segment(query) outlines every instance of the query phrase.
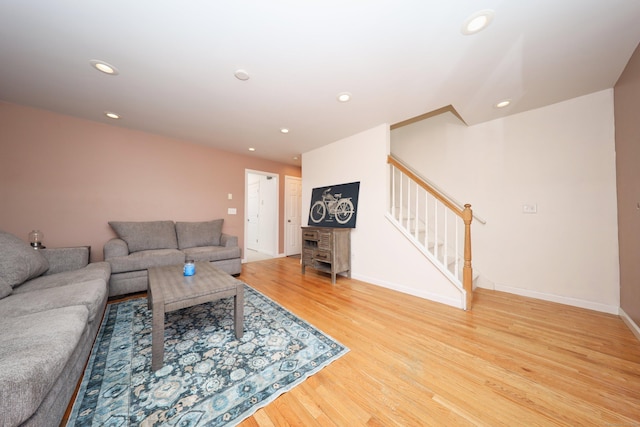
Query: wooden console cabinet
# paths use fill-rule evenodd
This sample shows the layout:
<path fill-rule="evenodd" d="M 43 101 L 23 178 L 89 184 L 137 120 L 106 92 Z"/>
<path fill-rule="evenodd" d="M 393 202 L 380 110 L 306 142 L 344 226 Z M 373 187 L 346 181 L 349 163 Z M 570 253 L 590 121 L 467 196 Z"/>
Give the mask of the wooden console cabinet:
<path fill-rule="evenodd" d="M 320 271 L 330 273 L 332 284 L 336 284 L 336 274 L 345 273 L 351 278 L 350 241 L 350 228 L 303 227 L 302 228 L 302 274 L 305 274 L 305 267 L 310 267 Z"/>

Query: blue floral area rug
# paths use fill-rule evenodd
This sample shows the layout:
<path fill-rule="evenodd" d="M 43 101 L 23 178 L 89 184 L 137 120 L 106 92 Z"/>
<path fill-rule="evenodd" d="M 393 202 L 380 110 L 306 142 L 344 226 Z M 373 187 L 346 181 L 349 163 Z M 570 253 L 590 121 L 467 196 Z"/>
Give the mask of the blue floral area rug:
<path fill-rule="evenodd" d="M 145 297 L 108 306 L 67 426 L 233 426 L 348 352 L 347 348 L 265 296 L 245 284 L 244 335 L 240 340 L 236 339 L 233 329 L 233 297 L 168 313 L 165 319 L 165 343 L 164 366 L 155 372 L 151 372 L 151 333 L 152 317 Z"/>

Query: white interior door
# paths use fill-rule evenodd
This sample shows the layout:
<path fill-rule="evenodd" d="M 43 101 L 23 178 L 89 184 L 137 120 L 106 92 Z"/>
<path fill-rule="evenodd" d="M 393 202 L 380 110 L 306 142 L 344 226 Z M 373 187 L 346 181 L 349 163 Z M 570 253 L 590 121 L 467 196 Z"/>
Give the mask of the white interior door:
<path fill-rule="evenodd" d="M 276 232 L 277 228 L 273 225 L 277 223 L 277 180 L 272 176 L 260 176 L 260 197 L 259 218 L 258 251 L 272 256 L 276 256 L 276 249 L 277 245 Z"/>
<path fill-rule="evenodd" d="M 247 235 L 246 240 L 247 249 L 258 250 L 259 246 L 259 226 L 260 198 L 260 182 L 256 180 L 248 183 L 247 190 L 247 213 L 246 217 L 247 223 L 246 231 Z"/>
<path fill-rule="evenodd" d="M 302 185 L 302 179 L 297 177 L 285 176 L 285 256 L 301 254 L 301 233 L 300 229 L 301 223 L 301 207 Z"/>
<path fill-rule="evenodd" d="M 272 173 L 246 169 L 245 174 L 245 222 L 244 247 L 247 251 L 251 250 L 269 256 L 277 256 L 279 248 L 279 175 Z"/>

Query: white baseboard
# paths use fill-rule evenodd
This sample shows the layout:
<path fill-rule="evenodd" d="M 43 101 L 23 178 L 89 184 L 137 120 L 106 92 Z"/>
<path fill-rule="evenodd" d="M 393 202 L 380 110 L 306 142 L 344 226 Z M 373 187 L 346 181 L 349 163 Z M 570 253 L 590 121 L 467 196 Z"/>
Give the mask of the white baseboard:
<path fill-rule="evenodd" d="M 352 274 L 352 278 L 371 284 L 407 294 L 444 304 L 457 308 L 464 309 L 462 297 L 459 299 L 443 297 L 444 296 L 410 288 L 408 288 L 398 284 L 380 280 L 365 276 L 357 275 Z"/>
<path fill-rule="evenodd" d="M 619 314 L 622 319 L 632 332 L 636 338 L 640 341 L 640 328 L 626 313 L 621 307 L 619 310 Z"/>
<path fill-rule="evenodd" d="M 269 256 L 273 258 L 282 258 L 287 256 L 283 253 L 272 255 L 273 254 L 257 251 L 255 251 L 268 256 Z M 241 261 L 242 265 L 243 264 L 248 262 L 248 259 L 246 258 L 242 258 Z"/>
<path fill-rule="evenodd" d="M 610 314 L 618 315 L 620 308 L 617 306 L 603 304 L 590 301 L 544 293 L 518 288 L 508 286 L 494 283 L 492 289 L 522 296 L 534 298 L 581 308 L 589 309 Z"/>

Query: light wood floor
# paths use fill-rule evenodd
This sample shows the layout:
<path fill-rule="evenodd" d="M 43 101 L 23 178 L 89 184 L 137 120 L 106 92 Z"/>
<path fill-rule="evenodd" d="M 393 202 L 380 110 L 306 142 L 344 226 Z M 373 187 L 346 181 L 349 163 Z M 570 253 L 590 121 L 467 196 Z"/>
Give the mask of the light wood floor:
<path fill-rule="evenodd" d="M 619 317 L 494 291 L 478 290 L 472 312 L 467 312 L 357 281 L 340 277 L 334 286 L 328 276 L 309 269 L 304 277 L 300 273 L 299 259 L 277 258 L 243 265 L 243 272 L 239 278 L 350 348 L 350 352 L 243 422 L 241 426 L 508 426 L 640 426 L 640 344 Z"/>
<path fill-rule="evenodd" d="M 640 426 L 640 344 L 619 317 L 494 291 L 477 290 L 472 311 L 467 312 L 339 276 L 336 285 L 331 285 L 329 276 L 308 268 L 305 277 L 300 274 L 299 258 L 276 258 L 244 264 L 239 278 L 350 348 L 350 352 L 243 422 L 239 426 L 511 426 Z"/>

